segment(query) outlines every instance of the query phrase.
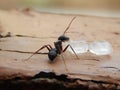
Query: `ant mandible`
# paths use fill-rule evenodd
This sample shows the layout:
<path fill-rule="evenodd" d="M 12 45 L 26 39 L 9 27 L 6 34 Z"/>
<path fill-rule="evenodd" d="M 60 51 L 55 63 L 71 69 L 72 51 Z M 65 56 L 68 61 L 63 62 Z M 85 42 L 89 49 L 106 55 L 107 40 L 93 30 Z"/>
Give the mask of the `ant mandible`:
<path fill-rule="evenodd" d="M 59 55 L 66 51 L 68 47 L 70 47 L 72 51 L 73 51 L 77 58 L 78 58 L 78 57 L 71 45 L 69 43 L 63 50 L 62 42 L 64 42 L 69 41 L 69 37 L 65 36 L 66 31 L 69 29 L 73 21 L 73 19 L 74 21 L 76 17 L 73 17 L 72 19 L 65 30 L 63 34 L 64 35 L 59 36 L 57 41 L 55 43 L 54 41 L 54 46 L 56 47 L 52 48 L 52 46 L 48 44 L 43 46 L 32 54 L 31 56 L 26 59 L 27 60 L 29 60 L 32 56 L 36 54 L 41 50 L 45 48 L 47 48 L 49 52 L 47 53 L 48 55 L 48 57 L 50 61 L 54 61 L 57 56 L 58 55 Z"/>

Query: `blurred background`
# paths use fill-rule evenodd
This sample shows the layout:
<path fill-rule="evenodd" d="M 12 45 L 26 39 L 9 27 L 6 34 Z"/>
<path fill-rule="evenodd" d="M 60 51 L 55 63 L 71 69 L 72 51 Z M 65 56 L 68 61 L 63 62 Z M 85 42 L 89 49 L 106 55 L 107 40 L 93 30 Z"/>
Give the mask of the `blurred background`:
<path fill-rule="evenodd" d="M 113 17 L 120 17 L 120 0 L 0 0 L 0 9 L 9 9 L 20 8 L 31 7 L 41 12 L 49 12 L 56 13 L 73 14 L 90 15 L 98 16 Z"/>

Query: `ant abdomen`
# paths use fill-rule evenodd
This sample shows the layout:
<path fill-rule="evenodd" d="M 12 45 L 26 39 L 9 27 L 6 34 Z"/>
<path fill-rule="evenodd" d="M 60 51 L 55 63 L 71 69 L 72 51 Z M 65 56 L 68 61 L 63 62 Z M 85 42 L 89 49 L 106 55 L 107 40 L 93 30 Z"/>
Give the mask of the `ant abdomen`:
<path fill-rule="evenodd" d="M 55 49 L 51 49 L 48 54 L 49 59 L 52 61 L 56 58 L 58 53 L 57 54 L 57 49 L 53 48 Z"/>

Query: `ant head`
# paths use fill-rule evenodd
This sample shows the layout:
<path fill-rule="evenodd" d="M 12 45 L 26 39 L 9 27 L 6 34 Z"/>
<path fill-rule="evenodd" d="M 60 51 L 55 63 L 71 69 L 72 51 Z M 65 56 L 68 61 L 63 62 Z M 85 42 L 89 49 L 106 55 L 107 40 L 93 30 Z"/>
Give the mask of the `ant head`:
<path fill-rule="evenodd" d="M 62 35 L 58 37 L 58 40 L 61 40 L 62 42 L 69 41 L 69 37 L 65 36 L 66 35 Z"/>

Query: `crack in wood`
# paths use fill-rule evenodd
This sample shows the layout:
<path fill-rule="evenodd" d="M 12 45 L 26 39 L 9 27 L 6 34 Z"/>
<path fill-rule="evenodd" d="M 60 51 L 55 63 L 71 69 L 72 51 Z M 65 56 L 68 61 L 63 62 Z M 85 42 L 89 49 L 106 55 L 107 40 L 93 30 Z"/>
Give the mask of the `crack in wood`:
<path fill-rule="evenodd" d="M 11 32 L 7 32 L 7 34 L 6 35 L 2 35 L 0 32 L 0 38 L 3 38 L 12 37 Z"/>
<path fill-rule="evenodd" d="M 6 51 L 11 52 L 24 53 L 33 54 L 35 52 L 28 52 L 15 50 L 6 50 L 0 49 L 0 51 Z M 49 54 L 45 52 L 42 53 L 40 52 L 35 54 Z"/>
<path fill-rule="evenodd" d="M 99 59 L 92 58 L 88 58 L 84 60 L 89 60 L 100 61 Z"/>
<path fill-rule="evenodd" d="M 116 67 L 109 66 L 107 67 L 103 67 L 101 68 L 106 68 L 117 69 L 119 72 L 120 70 L 120 69 Z"/>
<path fill-rule="evenodd" d="M 57 37 L 52 37 L 54 36 L 46 37 L 38 37 L 34 36 L 22 35 L 18 34 L 14 35 L 11 35 L 11 32 L 9 32 L 5 35 L 2 35 L 0 32 L 0 38 L 1 38 L 14 37 L 14 36 L 17 37 L 22 37 L 35 38 L 45 39 L 48 38 L 59 38 Z"/>
<path fill-rule="evenodd" d="M 37 38 L 42 38 L 40 39 L 49 38 L 58 38 L 56 37 L 37 37 L 33 36 L 21 35 L 18 34 L 14 36 L 20 37 L 24 37 Z"/>
<path fill-rule="evenodd" d="M 88 79 L 76 78 L 76 80 L 84 81 L 87 82 L 91 82 L 99 84 L 109 84 L 120 85 L 118 80 L 118 83 L 117 81 L 113 79 L 111 81 L 111 77 L 104 76 L 100 75 L 98 75 L 99 79 Z M 91 76 L 86 74 L 82 74 L 74 73 L 67 73 L 67 75 L 75 75 L 82 76 L 80 75 L 88 77 L 87 76 L 90 78 L 93 78 L 92 74 Z M 107 80 L 105 79 L 103 78 L 107 78 Z M 96 77 L 97 77 L 97 76 L 96 75 Z M 94 76 L 94 78 L 95 78 L 95 77 Z M 75 79 L 75 78 L 74 77 L 74 79 Z M 103 79 L 100 79 L 101 78 Z"/>

